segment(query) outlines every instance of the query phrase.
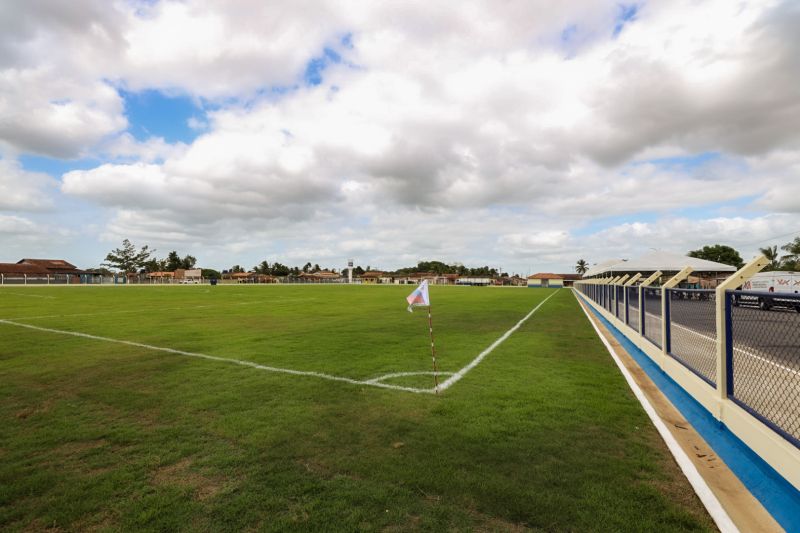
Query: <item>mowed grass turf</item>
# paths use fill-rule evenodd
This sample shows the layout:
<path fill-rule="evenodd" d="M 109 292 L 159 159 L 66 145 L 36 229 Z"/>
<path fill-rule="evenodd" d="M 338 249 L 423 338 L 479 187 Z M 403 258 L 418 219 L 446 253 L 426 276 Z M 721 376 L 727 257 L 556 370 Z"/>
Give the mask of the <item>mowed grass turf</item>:
<path fill-rule="evenodd" d="M 439 397 L 283 374 L 118 344 L 0 324 L 0 529 L 127 530 L 514 530 L 713 530 L 713 525 L 568 290 L 561 290 L 467 376 Z M 390 372 L 430 371 L 426 313 L 404 311 L 405 287 L 278 286 L 274 287 L 192 287 L 22 288 L 0 289 L 0 316 L 29 324 L 358 379 L 369 379 Z M 464 366 L 553 291 L 547 290 L 433 287 L 434 325 L 442 370 L 453 372 Z M 392 383 L 430 388 L 430 376 L 413 376 Z"/>

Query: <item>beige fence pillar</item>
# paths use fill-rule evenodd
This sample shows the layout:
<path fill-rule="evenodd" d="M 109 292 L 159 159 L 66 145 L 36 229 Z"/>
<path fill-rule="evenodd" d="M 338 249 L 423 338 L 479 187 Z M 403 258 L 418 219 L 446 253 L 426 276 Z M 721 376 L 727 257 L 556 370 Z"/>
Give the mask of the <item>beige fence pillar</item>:
<path fill-rule="evenodd" d="M 765 256 L 761 255 L 752 260 L 731 276 L 717 286 L 715 293 L 716 299 L 717 362 L 716 368 L 717 374 L 717 396 L 720 401 L 720 419 L 722 416 L 722 402 L 728 397 L 727 352 L 727 325 L 725 317 L 725 291 L 737 288 L 770 263 Z"/>

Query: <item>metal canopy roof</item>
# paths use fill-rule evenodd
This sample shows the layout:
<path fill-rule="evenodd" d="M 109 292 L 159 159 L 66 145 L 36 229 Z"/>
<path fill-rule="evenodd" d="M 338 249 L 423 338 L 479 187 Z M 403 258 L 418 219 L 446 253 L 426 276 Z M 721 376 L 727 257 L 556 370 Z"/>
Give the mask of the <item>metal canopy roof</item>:
<path fill-rule="evenodd" d="M 736 272 L 736 268 L 729 265 L 674 253 L 659 251 L 652 251 L 636 259 L 607 261 L 594 266 L 585 273 L 584 277 L 598 276 L 607 272 L 654 272 L 659 270 L 663 272 L 677 272 L 688 266 L 693 268 L 694 272 Z"/>

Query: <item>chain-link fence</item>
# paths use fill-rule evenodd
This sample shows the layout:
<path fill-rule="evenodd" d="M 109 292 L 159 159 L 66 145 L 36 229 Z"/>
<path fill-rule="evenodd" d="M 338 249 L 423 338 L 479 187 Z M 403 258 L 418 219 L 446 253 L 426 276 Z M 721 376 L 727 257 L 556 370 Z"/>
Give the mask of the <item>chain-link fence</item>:
<path fill-rule="evenodd" d="M 726 326 L 726 356 L 727 376 L 717 376 L 718 340 L 716 291 L 707 289 L 664 289 L 657 287 L 577 286 L 579 291 L 635 330 L 641 324 L 643 336 L 715 389 L 722 378 L 727 381 L 728 398 L 795 445 L 800 448 L 800 295 L 769 292 L 741 291 L 728 291 L 723 314 L 720 318 Z M 662 323 L 666 324 L 666 336 L 662 339 Z M 662 293 L 664 310 L 662 317 Z"/>
<path fill-rule="evenodd" d="M 633 329 L 638 331 L 639 327 L 640 312 L 639 303 L 639 287 L 634 286 L 626 288 L 627 294 L 627 308 L 626 323 Z"/>
<path fill-rule="evenodd" d="M 667 353 L 715 388 L 717 383 L 716 372 L 717 343 L 716 326 L 716 299 L 714 290 L 706 289 L 667 289 L 668 329 Z"/>
<path fill-rule="evenodd" d="M 726 304 L 726 314 L 729 320 L 728 374 L 728 390 L 730 398 L 777 431 L 796 445 L 800 447 L 800 296 L 734 291 L 728 291 L 729 298 Z M 754 305 L 741 305 L 755 298 Z"/>
<path fill-rule="evenodd" d="M 59 285 L 84 282 L 82 276 L 66 274 L 52 274 L 50 275 L 29 275 L 25 276 L 17 275 L 4 275 L 0 276 L 0 285 Z"/>
<path fill-rule="evenodd" d="M 642 301 L 643 333 L 645 337 L 658 347 L 662 347 L 662 321 L 661 298 L 661 288 L 645 287 L 642 290 Z"/>

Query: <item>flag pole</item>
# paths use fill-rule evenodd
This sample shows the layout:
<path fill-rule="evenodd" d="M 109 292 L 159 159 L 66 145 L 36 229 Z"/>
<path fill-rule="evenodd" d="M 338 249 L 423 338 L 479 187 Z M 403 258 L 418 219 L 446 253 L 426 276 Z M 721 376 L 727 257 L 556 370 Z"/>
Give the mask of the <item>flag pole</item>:
<path fill-rule="evenodd" d="M 431 350 L 433 366 L 434 376 L 435 389 L 435 393 L 438 394 L 438 374 L 436 360 L 436 356 L 434 340 L 432 325 L 432 319 L 431 306 L 429 302 L 428 308 L 428 312 L 429 332 L 431 344 Z"/>

